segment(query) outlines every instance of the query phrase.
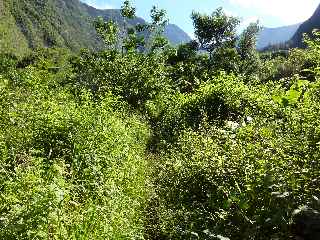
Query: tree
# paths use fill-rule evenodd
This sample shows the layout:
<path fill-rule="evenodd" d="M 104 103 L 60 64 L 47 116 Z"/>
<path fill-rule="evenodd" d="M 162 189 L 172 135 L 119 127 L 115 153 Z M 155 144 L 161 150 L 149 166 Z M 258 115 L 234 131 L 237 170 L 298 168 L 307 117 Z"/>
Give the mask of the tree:
<path fill-rule="evenodd" d="M 256 48 L 257 36 L 259 32 L 261 29 L 258 22 L 254 23 L 251 23 L 243 32 L 240 36 L 237 46 L 238 52 L 241 60 L 245 60 L 252 57 L 256 52 Z"/>
<path fill-rule="evenodd" d="M 168 40 L 164 37 L 163 36 L 164 29 L 167 24 L 168 24 L 168 20 L 166 16 L 166 11 L 162 9 L 158 9 L 156 6 L 153 6 L 150 12 L 150 16 L 152 20 L 151 24 L 149 24 L 147 28 L 150 32 L 149 42 L 148 45 L 148 49 L 150 52 L 154 52 L 154 51 L 163 49 L 167 44 L 168 46 Z"/>
<path fill-rule="evenodd" d="M 122 52 L 124 49 L 128 52 L 129 51 L 134 51 L 145 45 L 144 37 L 140 36 L 138 36 L 138 32 L 144 31 L 144 27 L 140 25 L 138 26 L 132 27 L 128 27 L 129 24 L 128 24 L 127 20 L 134 19 L 136 16 L 136 8 L 132 6 L 129 0 L 125 0 L 121 8 L 121 14 L 124 19 L 124 32 L 123 41 Z"/>
<path fill-rule="evenodd" d="M 94 26 L 98 34 L 104 42 L 109 48 L 115 48 L 116 43 L 118 38 L 118 33 L 119 29 L 116 23 L 111 20 L 107 22 L 106 23 L 102 17 L 98 17 L 94 22 Z"/>
<path fill-rule="evenodd" d="M 121 7 L 121 15 L 125 18 L 131 19 L 135 18 L 136 11 L 136 7 L 135 9 L 131 4 L 129 0 L 125 0 L 122 6 Z"/>
<path fill-rule="evenodd" d="M 261 64 L 259 55 L 256 49 L 256 46 L 257 36 L 261 28 L 260 27 L 258 22 L 254 23 L 251 23 L 243 32 L 240 36 L 238 42 L 237 46 L 237 50 L 239 57 L 240 61 L 240 65 L 239 67 L 240 72 L 246 75 L 257 74 L 259 71 L 260 67 L 259 67 Z"/>
<path fill-rule="evenodd" d="M 197 54 L 198 47 L 199 47 L 197 42 L 193 40 L 187 43 L 179 45 L 178 49 L 177 50 L 177 60 L 180 61 L 188 61 L 195 58 Z"/>
<path fill-rule="evenodd" d="M 220 48 L 225 47 L 230 47 L 234 46 L 236 39 L 236 29 L 240 22 L 238 18 L 230 16 L 228 16 L 223 12 L 222 8 L 218 8 L 218 9 L 211 14 L 212 15 L 201 14 L 197 12 L 193 12 L 191 16 L 195 30 L 195 35 L 200 44 L 201 48 L 209 53 L 211 59 L 215 51 Z"/>
<path fill-rule="evenodd" d="M 131 4 L 129 0 L 125 0 L 122 6 L 120 11 L 123 18 L 123 31 L 119 32 L 119 29 L 122 28 L 112 21 L 105 22 L 102 17 L 98 17 L 94 22 L 96 30 L 105 43 L 109 47 L 117 43 L 121 45 L 117 47 L 122 49 L 122 54 L 124 54 L 124 51 L 129 52 L 140 50 L 141 51 L 146 51 L 153 52 L 164 49 L 164 47 L 168 45 L 168 40 L 163 37 L 164 28 L 168 22 L 165 10 L 159 9 L 155 6 L 152 7 L 150 14 L 152 21 L 150 24 L 138 24 L 133 26 L 128 23 L 128 20 L 136 18 L 136 9 Z M 145 36 L 147 30 L 148 32 L 148 41 L 146 45 Z"/>

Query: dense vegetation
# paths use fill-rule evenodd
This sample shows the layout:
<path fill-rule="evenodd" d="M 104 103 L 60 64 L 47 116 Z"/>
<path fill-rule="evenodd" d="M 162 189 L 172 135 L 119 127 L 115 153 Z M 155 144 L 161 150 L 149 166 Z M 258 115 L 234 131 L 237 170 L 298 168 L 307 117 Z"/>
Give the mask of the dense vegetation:
<path fill-rule="evenodd" d="M 315 40 L 306 39 L 307 50 L 293 49 L 288 52 L 259 53 L 254 49 L 259 26 L 253 22 L 239 37 L 236 33 L 239 20 L 226 15 L 221 8 L 209 15 L 192 12 L 197 40 L 175 48 L 171 47 L 161 34 L 166 23 L 165 11 L 153 8 L 151 12 L 152 23 L 144 25 L 126 25 L 128 34 L 123 36 L 114 22 L 105 22 L 100 18 L 95 21 L 96 30 L 105 44 L 105 50 L 98 52 L 83 50 L 79 55 L 58 47 L 40 49 L 24 56 L 2 53 L 0 60 L 0 239 L 279 239 L 284 240 L 299 236 L 309 239 L 316 239 L 314 227 L 304 222 L 303 229 L 297 220 L 301 216 L 307 221 L 306 213 L 319 218 L 320 202 L 320 81 L 319 77 L 320 55 L 320 40 L 317 32 Z M 128 21 L 135 17 L 135 9 L 126 0 L 120 12 Z M 152 37 L 146 41 L 138 34 L 147 28 Z"/>

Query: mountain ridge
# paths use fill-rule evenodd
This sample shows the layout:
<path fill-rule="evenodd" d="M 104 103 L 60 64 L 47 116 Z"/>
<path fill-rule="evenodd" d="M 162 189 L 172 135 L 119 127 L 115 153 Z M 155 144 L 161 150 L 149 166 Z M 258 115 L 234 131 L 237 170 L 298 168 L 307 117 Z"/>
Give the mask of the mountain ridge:
<path fill-rule="evenodd" d="M 258 38 L 257 45 L 257 49 L 260 50 L 265 48 L 271 45 L 275 45 L 287 42 L 291 39 L 301 24 L 302 23 L 298 23 L 296 24 L 290 25 L 272 28 L 264 27 L 262 29 L 259 33 Z"/>
<path fill-rule="evenodd" d="M 312 31 L 315 29 L 320 29 L 320 4 L 319 4 L 312 16 L 307 20 L 301 24 L 294 35 L 291 39 L 290 41 L 290 45 L 291 47 L 300 48 L 304 48 L 305 46 L 305 44 L 303 42 L 303 34 L 305 33 L 311 36 Z"/>

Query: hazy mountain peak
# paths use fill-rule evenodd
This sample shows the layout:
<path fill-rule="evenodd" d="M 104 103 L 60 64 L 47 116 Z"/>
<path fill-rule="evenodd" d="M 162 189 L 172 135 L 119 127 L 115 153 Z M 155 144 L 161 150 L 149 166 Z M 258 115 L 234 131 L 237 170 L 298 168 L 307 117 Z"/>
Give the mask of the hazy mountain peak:
<path fill-rule="evenodd" d="M 263 49 L 271 45 L 275 45 L 279 44 L 284 43 L 291 39 L 301 24 L 302 23 L 298 23 L 298 24 L 273 28 L 263 27 L 258 36 L 257 47 L 257 49 Z"/>

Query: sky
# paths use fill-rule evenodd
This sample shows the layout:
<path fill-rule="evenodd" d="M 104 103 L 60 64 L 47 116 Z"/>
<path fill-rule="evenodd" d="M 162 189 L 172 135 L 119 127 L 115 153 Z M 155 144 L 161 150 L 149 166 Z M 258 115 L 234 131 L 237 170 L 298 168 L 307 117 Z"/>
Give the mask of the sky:
<path fill-rule="evenodd" d="M 276 27 L 299 23 L 308 19 L 313 13 L 320 3 L 320 0 L 132 0 L 133 5 L 137 8 L 137 15 L 149 21 L 149 13 L 152 6 L 155 5 L 166 10 L 170 23 L 176 24 L 189 34 L 191 36 L 193 36 L 193 26 L 190 17 L 192 10 L 209 14 L 219 7 L 222 7 L 227 14 L 239 17 L 242 21 L 240 28 L 243 28 L 251 22 L 256 22 L 258 19 L 262 26 L 271 27 Z M 102 9 L 119 8 L 122 4 L 123 0 L 80 0 L 94 7 Z"/>

